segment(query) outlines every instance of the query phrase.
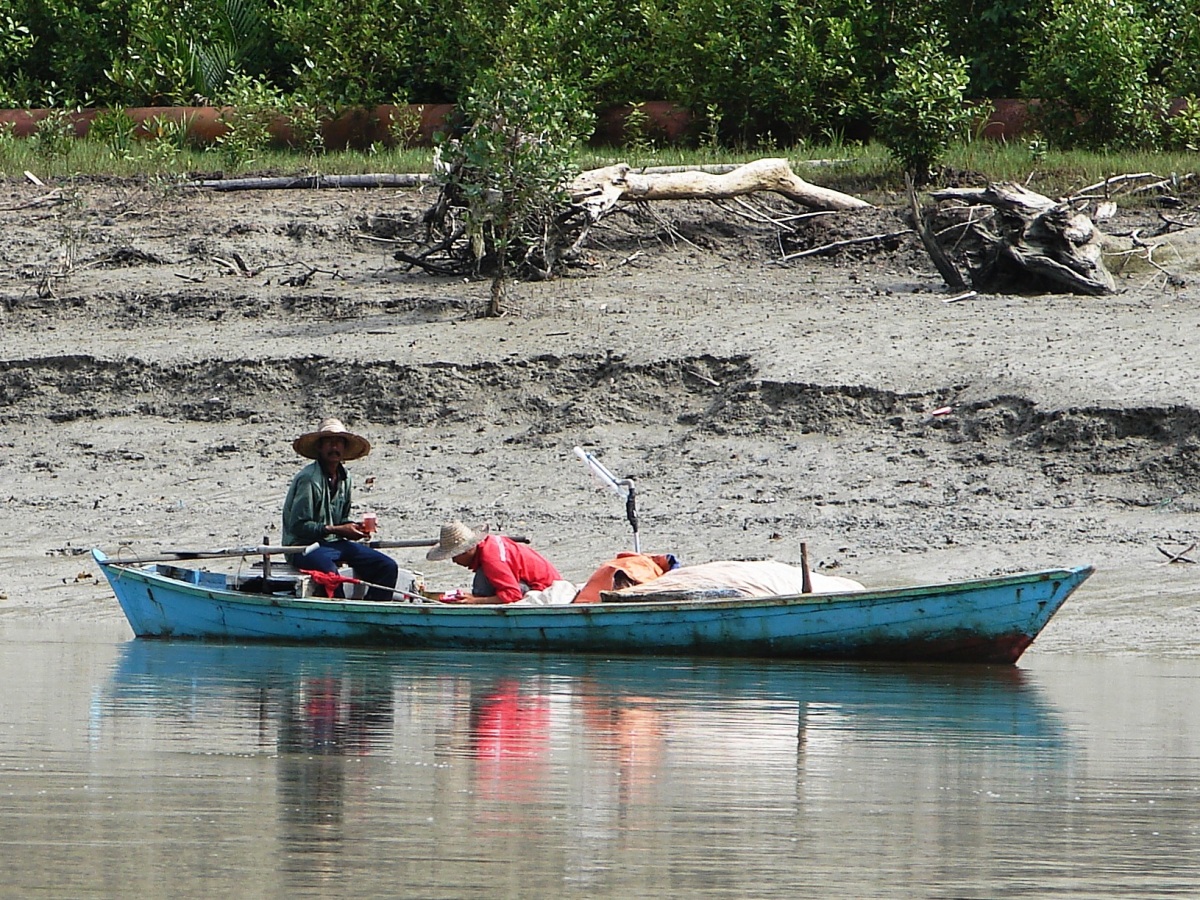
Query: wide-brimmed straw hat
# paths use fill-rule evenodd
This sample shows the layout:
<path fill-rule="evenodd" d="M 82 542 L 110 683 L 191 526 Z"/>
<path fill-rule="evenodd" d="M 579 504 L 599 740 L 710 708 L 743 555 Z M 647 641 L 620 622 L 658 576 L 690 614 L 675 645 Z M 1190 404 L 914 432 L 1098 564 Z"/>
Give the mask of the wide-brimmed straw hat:
<path fill-rule="evenodd" d="M 292 447 L 299 455 L 311 459 L 317 459 L 319 442 L 322 438 L 333 436 L 344 438 L 345 443 L 344 460 L 348 461 L 358 459 L 367 455 L 371 448 L 369 441 L 363 437 L 348 431 L 338 418 L 329 417 L 321 420 L 316 431 L 306 433 L 294 440 Z"/>
<path fill-rule="evenodd" d="M 473 548 L 483 540 L 486 534 L 477 533 L 460 522 L 454 522 L 441 526 L 438 544 L 427 552 L 427 559 L 433 561 L 449 559 Z"/>

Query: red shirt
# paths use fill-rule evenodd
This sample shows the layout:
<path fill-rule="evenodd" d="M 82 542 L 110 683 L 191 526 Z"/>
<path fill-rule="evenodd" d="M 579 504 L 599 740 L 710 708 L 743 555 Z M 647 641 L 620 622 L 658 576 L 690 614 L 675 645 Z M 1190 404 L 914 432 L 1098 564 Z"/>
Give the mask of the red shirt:
<path fill-rule="evenodd" d="M 557 580 L 561 580 L 561 576 L 552 564 L 528 545 L 517 543 L 506 537 L 497 535 L 488 535 L 477 546 L 477 552 L 470 568 L 481 573 L 493 586 L 498 602 L 510 603 L 520 600 L 526 590 L 544 590 Z"/>

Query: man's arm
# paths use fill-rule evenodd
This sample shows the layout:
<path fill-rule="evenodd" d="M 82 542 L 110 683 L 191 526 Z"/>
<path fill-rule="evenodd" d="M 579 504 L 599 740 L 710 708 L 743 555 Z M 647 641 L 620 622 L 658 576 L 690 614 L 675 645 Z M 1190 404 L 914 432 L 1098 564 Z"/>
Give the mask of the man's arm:
<path fill-rule="evenodd" d="M 300 543 L 306 544 L 322 540 L 327 534 L 324 521 L 317 518 L 317 503 L 316 492 L 311 481 L 303 479 L 293 485 L 285 504 L 284 517 L 286 530 L 296 537 Z"/>

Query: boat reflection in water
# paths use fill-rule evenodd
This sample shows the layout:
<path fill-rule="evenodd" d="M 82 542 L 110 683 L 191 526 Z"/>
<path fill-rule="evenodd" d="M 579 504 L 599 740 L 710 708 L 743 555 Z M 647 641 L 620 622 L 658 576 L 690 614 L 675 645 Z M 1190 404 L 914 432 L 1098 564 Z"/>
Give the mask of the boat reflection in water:
<path fill-rule="evenodd" d="M 949 771 L 973 784 L 1015 777 L 1022 781 L 1069 763 L 1067 730 L 1020 668 L 930 667 L 641 658 L 542 657 L 523 654 L 412 652 L 261 645 L 240 646 L 132 640 L 123 646 L 101 703 L 98 740 L 150 750 L 227 755 L 231 780 L 253 772 L 264 837 L 274 834 L 282 867 L 303 882 L 365 868 L 384 839 L 391 859 L 411 859 L 406 884 L 431 890 L 478 888 L 444 872 L 418 874 L 415 862 L 436 852 L 448 858 L 509 860 L 528 855 L 529 891 L 596 883 L 650 831 L 686 857 L 721 832 L 763 842 L 763 854 L 785 850 L 780 841 L 807 840 L 828 805 L 866 794 L 912 826 Z"/>
<path fill-rule="evenodd" d="M 275 719 L 275 728 L 268 726 L 266 734 L 275 733 L 274 744 L 278 751 L 277 785 L 283 834 L 293 852 L 291 859 L 308 867 L 325 859 L 323 853 L 304 852 L 320 846 L 322 851 L 337 854 L 344 836 L 346 769 L 341 757 L 363 755 L 389 740 L 393 725 L 393 700 L 391 684 L 384 678 L 365 674 L 349 675 L 331 670 L 284 681 L 274 690 L 265 686 L 261 689 L 268 717 Z"/>

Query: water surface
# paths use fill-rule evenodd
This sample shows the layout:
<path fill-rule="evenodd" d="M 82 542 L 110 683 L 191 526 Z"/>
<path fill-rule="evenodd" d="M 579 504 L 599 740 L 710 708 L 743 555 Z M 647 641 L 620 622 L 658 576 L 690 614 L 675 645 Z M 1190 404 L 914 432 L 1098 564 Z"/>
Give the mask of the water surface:
<path fill-rule="evenodd" d="M 34 623 L 8 628 L 0 639 L 0 671 L 7 686 L 0 703 L 0 843 L 5 861 L 3 896 L 33 896 L 790 897 L 1151 897 L 1200 895 L 1200 659 L 1028 653 L 1020 668 L 937 667 L 435 653 L 152 642 L 127 639 L 109 623 Z"/>

